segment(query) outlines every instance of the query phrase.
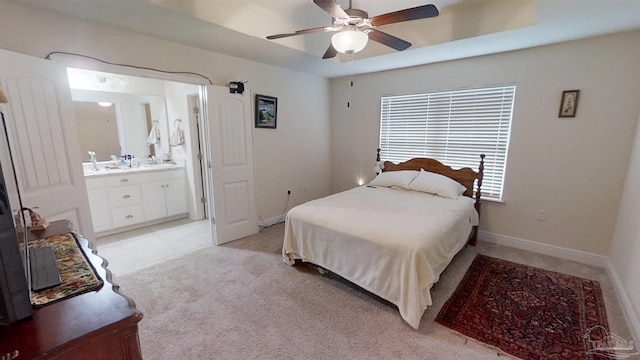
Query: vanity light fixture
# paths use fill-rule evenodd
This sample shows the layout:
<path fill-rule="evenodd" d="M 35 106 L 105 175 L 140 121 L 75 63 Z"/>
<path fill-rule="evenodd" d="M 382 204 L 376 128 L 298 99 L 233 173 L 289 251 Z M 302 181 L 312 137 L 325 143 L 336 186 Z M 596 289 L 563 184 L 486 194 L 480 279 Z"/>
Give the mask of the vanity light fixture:
<path fill-rule="evenodd" d="M 99 100 L 98 105 L 104 107 L 109 107 L 113 105 L 111 104 L 113 103 L 104 101 L 100 101 Z"/>

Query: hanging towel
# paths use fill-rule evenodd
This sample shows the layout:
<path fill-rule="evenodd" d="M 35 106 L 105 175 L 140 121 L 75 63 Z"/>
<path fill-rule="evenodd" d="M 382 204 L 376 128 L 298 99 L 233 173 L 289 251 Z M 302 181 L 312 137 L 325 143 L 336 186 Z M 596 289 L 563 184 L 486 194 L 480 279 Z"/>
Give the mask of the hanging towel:
<path fill-rule="evenodd" d="M 170 141 L 170 146 L 178 146 L 184 144 L 184 135 L 182 130 L 180 127 L 181 120 L 180 119 L 176 119 L 174 123 L 174 128 Z"/>
<path fill-rule="evenodd" d="M 158 121 L 154 119 L 151 130 L 148 137 L 147 142 L 149 144 L 159 144 L 160 142 L 160 132 L 157 126 Z"/>

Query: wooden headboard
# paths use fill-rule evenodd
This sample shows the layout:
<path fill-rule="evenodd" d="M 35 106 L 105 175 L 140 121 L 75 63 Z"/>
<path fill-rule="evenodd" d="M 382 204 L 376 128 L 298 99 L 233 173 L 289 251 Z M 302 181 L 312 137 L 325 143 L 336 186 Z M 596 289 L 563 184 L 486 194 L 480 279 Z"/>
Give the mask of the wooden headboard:
<path fill-rule="evenodd" d="M 478 191 L 476 191 L 476 197 L 480 198 L 480 189 L 482 185 L 482 179 L 484 163 L 484 154 L 480 154 L 480 171 L 476 172 L 471 168 L 466 167 L 461 169 L 455 169 L 442 163 L 438 160 L 427 158 L 414 158 L 398 164 L 395 164 L 390 161 L 385 161 L 383 171 L 414 170 L 424 169 L 428 171 L 446 176 L 458 182 L 468 189 L 464 193 L 465 196 L 473 197 L 473 185 L 476 179 L 478 182 Z"/>
<path fill-rule="evenodd" d="M 443 175 L 453 179 L 466 187 L 465 195 L 476 199 L 476 204 L 479 204 L 481 193 L 481 188 L 483 175 L 485 154 L 480 154 L 479 170 L 477 172 L 468 167 L 458 169 L 454 169 L 432 158 L 416 158 L 397 164 L 393 163 L 385 160 L 382 171 L 417 170 L 422 169 Z M 474 197 L 474 183 L 477 179 L 477 190 Z M 380 149 L 378 149 L 377 161 L 380 161 Z"/>
<path fill-rule="evenodd" d="M 475 208 L 480 215 L 481 205 L 480 201 L 481 195 L 481 190 L 483 175 L 485 154 L 480 154 L 480 160 L 477 172 L 468 167 L 458 169 L 454 169 L 432 158 L 416 158 L 397 164 L 387 161 L 384 162 L 382 171 L 417 170 L 422 169 L 443 175 L 455 180 L 467 188 L 463 195 L 471 197 L 475 199 Z M 478 226 L 474 226 L 469 236 L 468 243 L 474 246 L 476 245 L 478 232 Z M 473 197 L 474 183 L 477 179 L 477 191 Z M 378 149 L 376 161 L 380 162 L 380 149 Z"/>

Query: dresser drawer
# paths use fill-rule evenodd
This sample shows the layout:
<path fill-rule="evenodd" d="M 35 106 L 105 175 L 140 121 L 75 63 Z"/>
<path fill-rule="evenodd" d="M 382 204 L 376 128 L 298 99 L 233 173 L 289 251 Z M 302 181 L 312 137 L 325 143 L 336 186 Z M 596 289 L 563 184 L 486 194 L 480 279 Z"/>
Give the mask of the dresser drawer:
<path fill-rule="evenodd" d="M 117 208 L 127 206 L 136 205 L 141 203 L 141 190 L 140 186 L 121 186 L 123 187 L 109 188 L 109 201 L 112 208 Z"/>
<path fill-rule="evenodd" d="M 143 205 L 135 205 L 133 206 L 129 206 L 112 210 L 112 218 L 114 227 L 122 227 L 139 223 L 144 221 Z"/>
<path fill-rule="evenodd" d="M 107 177 L 107 185 L 110 187 L 120 186 L 135 185 L 139 184 L 139 175 L 135 174 L 126 174 L 128 175 L 123 175 L 111 176 Z"/>

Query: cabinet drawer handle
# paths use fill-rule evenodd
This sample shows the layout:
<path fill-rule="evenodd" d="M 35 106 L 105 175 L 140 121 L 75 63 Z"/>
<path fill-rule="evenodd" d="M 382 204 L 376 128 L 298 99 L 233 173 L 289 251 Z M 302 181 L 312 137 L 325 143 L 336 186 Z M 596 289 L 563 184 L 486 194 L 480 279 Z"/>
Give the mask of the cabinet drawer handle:
<path fill-rule="evenodd" d="M 124 195 L 123 198 L 126 199 L 130 198 L 132 196 L 128 195 Z"/>
<path fill-rule="evenodd" d="M 128 179 L 124 178 L 126 179 L 121 179 L 120 181 L 121 183 L 125 183 L 128 182 Z"/>
<path fill-rule="evenodd" d="M 133 215 L 129 215 L 125 216 L 125 219 L 129 219 L 133 218 Z"/>

